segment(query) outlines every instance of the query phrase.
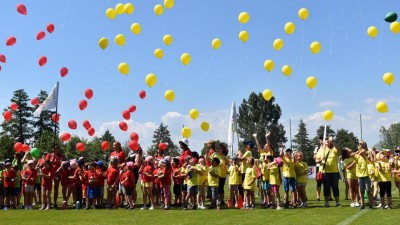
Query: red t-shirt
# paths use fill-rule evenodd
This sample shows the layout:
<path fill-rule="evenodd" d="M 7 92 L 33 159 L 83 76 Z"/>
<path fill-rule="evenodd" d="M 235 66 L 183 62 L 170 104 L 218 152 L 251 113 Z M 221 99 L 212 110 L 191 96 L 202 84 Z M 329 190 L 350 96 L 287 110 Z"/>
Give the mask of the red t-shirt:
<path fill-rule="evenodd" d="M 146 176 L 145 173 L 147 173 L 151 175 L 153 174 L 154 170 L 155 169 L 151 166 L 147 165 L 147 167 L 146 165 L 143 171 L 143 175 L 142 180 L 144 183 L 152 182 L 153 180 L 153 178 L 151 177 Z"/>
<path fill-rule="evenodd" d="M 113 157 L 117 156 L 119 160 L 119 164 L 123 163 L 125 161 L 126 157 L 126 155 L 124 151 L 117 152 L 115 151 L 110 154 L 110 159 Z"/>
<path fill-rule="evenodd" d="M 89 170 L 90 171 L 87 171 L 86 175 L 86 179 L 89 186 L 92 187 L 97 187 L 98 185 L 98 173 L 95 171 L 93 171 L 93 172 Z M 95 181 L 91 184 L 90 181 L 93 180 Z"/>
<path fill-rule="evenodd" d="M 3 171 L 4 185 L 4 187 L 15 187 L 15 181 L 16 175 L 17 177 L 15 170 L 13 169 L 9 169 L 11 170 L 6 171 L 8 170 Z M 11 180 L 14 179 L 14 181 Z"/>
<path fill-rule="evenodd" d="M 114 182 L 116 182 L 119 175 L 119 169 L 117 168 L 109 167 L 107 170 L 107 182 L 108 186 L 110 186 L 114 184 L 116 183 Z"/>
<path fill-rule="evenodd" d="M 49 159 L 52 163 L 52 167 L 58 169 L 61 165 L 62 161 L 64 157 L 63 154 L 59 153 L 53 154 L 55 153 L 50 153 L 46 155 L 46 159 Z"/>
<path fill-rule="evenodd" d="M 37 177 L 37 173 L 36 169 L 27 169 L 22 172 L 22 177 L 25 177 L 25 184 L 32 185 L 36 184 L 35 183 L 36 177 Z"/>
<path fill-rule="evenodd" d="M 192 155 L 190 150 L 186 150 L 184 151 L 183 151 L 181 155 L 179 160 L 180 160 L 181 165 L 183 165 L 185 162 L 185 160 L 187 156 L 191 156 Z"/>
<path fill-rule="evenodd" d="M 161 172 L 166 175 L 164 177 L 160 179 L 161 183 L 161 185 L 162 187 L 171 185 L 171 180 L 172 176 L 171 178 L 172 172 L 171 167 L 167 168 L 160 168 Z"/>
<path fill-rule="evenodd" d="M 63 169 L 59 171 L 60 177 L 61 186 L 62 185 L 67 185 L 68 183 L 68 169 Z"/>
<path fill-rule="evenodd" d="M 104 187 L 104 175 L 102 170 L 101 169 L 97 169 L 96 171 L 98 178 L 97 186 L 98 185 L 100 187 Z"/>
<path fill-rule="evenodd" d="M 158 173 L 159 175 L 160 168 L 155 168 L 153 172 L 154 178 L 154 183 L 156 184 L 160 184 L 160 179 L 158 177 Z"/>
<path fill-rule="evenodd" d="M 124 177 L 127 178 L 128 178 L 126 182 L 125 181 L 124 186 L 130 188 L 134 187 L 135 183 L 135 176 L 133 172 L 129 170 L 126 172 L 125 173 Z"/>
<path fill-rule="evenodd" d="M 173 168 L 173 172 L 174 176 L 178 176 L 181 175 L 181 171 L 180 167 L 175 167 L 177 168 Z M 178 178 L 174 177 L 173 180 L 175 185 L 180 184 L 182 184 L 184 180 L 184 178 Z"/>
<path fill-rule="evenodd" d="M 69 168 L 68 170 L 68 185 L 74 185 L 75 183 L 75 178 L 69 178 L 69 177 L 73 177 L 75 175 L 75 171 L 76 169 Z"/>
<path fill-rule="evenodd" d="M 75 170 L 74 174 L 75 178 L 75 185 L 82 185 L 82 180 L 80 178 L 79 174 L 82 173 L 82 169 L 79 167 Z"/>
<path fill-rule="evenodd" d="M 42 173 L 46 175 L 50 175 L 50 177 L 48 177 L 42 176 L 42 181 L 41 183 L 43 187 L 47 189 L 51 189 L 52 187 L 53 180 L 54 176 L 54 172 L 53 169 L 49 169 L 43 168 L 42 171 Z"/>

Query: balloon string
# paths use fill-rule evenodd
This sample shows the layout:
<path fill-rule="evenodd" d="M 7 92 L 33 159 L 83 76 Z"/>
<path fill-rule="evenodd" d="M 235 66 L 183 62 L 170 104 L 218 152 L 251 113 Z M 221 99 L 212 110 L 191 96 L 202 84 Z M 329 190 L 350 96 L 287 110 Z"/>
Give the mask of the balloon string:
<path fill-rule="evenodd" d="M 315 105 L 315 88 L 313 88 L 313 102 Z"/>
<path fill-rule="evenodd" d="M 206 69 L 205 73 L 203 74 L 203 78 L 204 77 L 208 74 L 209 70 L 210 67 L 212 62 L 213 62 L 214 54 L 215 56 L 215 52 L 214 50 L 210 58 L 207 66 Z"/>
<path fill-rule="evenodd" d="M 364 32 L 364 28 L 365 29 L 363 16 L 360 3 L 359 0 L 357 0 L 359 11 L 360 18 L 363 32 Z M 364 41 L 364 46 L 366 53 L 368 61 L 370 57 L 369 58 L 369 54 L 367 46 L 367 41 L 365 36 Z"/>
<path fill-rule="evenodd" d="M 287 59 L 288 47 L 285 47 L 284 61 L 285 65 L 287 63 Z M 285 39 L 284 43 L 288 43 L 289 41 L 289 35 L 287 35 L 286 39 L 285 37 L 286 41 Z"/>
<path fill-rule="evenodd" d="M 239 58 L 240 63 L 239 61 L 240 70 L 239 68 L 240 73 L 240 77 L 242 77 L 243 72 L 242 74 L 242 44 L 243 43 L 239 42 L 239 47 L 240 51 Z"/>
<path fill-rule="evenodd" d="M 379 65 L 382 65 L 382 46 L 383 32 L 383 28 L 384 22 L 382 21 L 380 32 L 381 32 L 379 46 Z"/>
<path fill-rule="evenodd" d="M 65 11 L 61 25 L 61 27 L 65 28 L 64 27 L 65 25 L 65 21 L 67 20 L 69 14 L 70 8 L 71 1 L 70 3 L 70 1 L 66 1 L 68 2 L 67 9 Z"/>
<path fill-rule="evenodd" d="M 304 49 L 305 33 L 305 29 L 304 20 L 302 23 L 302 42 L 301 40 L 302 45 L 300 59 L 300 63 L 299 68 L 297 74 L 298 75 L 300 74 L 302 67 L 303 61 Z"/>

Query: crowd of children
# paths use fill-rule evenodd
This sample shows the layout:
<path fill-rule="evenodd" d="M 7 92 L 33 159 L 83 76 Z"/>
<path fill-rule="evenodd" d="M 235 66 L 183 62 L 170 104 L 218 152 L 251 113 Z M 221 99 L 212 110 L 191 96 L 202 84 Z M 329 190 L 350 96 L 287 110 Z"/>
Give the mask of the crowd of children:
<path fill-rule="evenodd" d="M 38 160 L 28 154 L 22 155 L 16 152 L 14 160 L 6 159 L 0 166 L 0 207 L 5 210 L 19 208 L 30 209 L 37 204 L 40 210 L 47 210 L 58 207 L 58 191 L 61 184 L 62 209 L 75 208 L 93 209 L 104 208 L 108 209 L 125 208 L 129 210 L 134 209 L 138 203 L 137 188 L 142 188 L 143 200 L 140 210 L 152 210 L 158 207 L 167 210 L 172 207 L 186 210 L 205 209 L 219 209 L 223 206 L 235 208 L 252 209 L 256 207 L 255 194 L 261 194 L 261 207 L 281 210 L 290 207 L 307 208 L 307 196 L 306 191 L 308 167 L 302 151 L 281 148 L 276 153 L 269 140 L 271 133 L 266 134 L 267 143 L 262 147 L 256 134 L 254 136 L 260 158 L 256 160 L 252 155 L 253 142 L 245 142 L 245 151 L 229 158 L 227 148 L 222 144 L 217 145 L 215 141 L 209 141 L 207 150 L 204 156 L 199 156 L 190 150 L 188 140 L 183 138 L 179 143 L 182 153 L 180 157 L 173 158 L 160 149 L 156 155 L 144 157 L 141 149 L 126 155 L 119 142 L 114 142 L 108 165 L 101 161 L 86 162 L 85 158 L 66 160 L 56 144 L 51 153 L 45 154 Z M 391 184 L 393 176 L 397 186 L 400 190 L 400 159 L 389 151 L 378 151 L 374 148 L 369 152 L 365 142 L 361 142 L 357 151 L 346 148 L 340 150 L 336 145 L 332 145 L 333 139 L 327 139 L 319 148 L 316 155 L 316 160 L 325 174 L 323 183 L 326 200 L 325 207 L 329 207 L 328 199 L 333 191 L 337 207 L 341 207 L 337 185 L 340 165 L 337 161 L 340 154 L 343 161 L 344 178 L 351 202 L 349 206 L 364 209 L 364 192 L 368 197 L 368 208 L 374 208 L 379 193 L 381 205 L 378 207 L 392 209 Z M 226 203 L 224 188 L 227 180 L 230 192 Z M 284 198 L 282 203 L 280 190 L 283 183 Z M 206 206 L 207 199 L 211 202 Z M 105 192 L 107 196 L 104 202 Z"/>

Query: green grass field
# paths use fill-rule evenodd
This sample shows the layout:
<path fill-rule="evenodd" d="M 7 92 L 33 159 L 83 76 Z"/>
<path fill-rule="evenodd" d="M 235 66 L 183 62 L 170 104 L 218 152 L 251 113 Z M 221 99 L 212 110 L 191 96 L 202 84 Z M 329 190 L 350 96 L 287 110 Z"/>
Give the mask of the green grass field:
<path fill-rule="evenodd" d="M 52 210 L 48 211 L 30 210 L 16 210 L 0 211 L 0 224 L 3 225 L 27 224 L 32 225 L 41 224 L 77 224 L 81 225 L 104 224 L 210 224 L 291 224 L 339 224 L 343 222 L 349 222 L 349 219 L 354 218 L 350 223 L 343 224 L 394 224 L 398 217 L 398 208 L 396 207 L 391 210 L 384 210 L 378 209 L 361 211 L 357 208 L 350 208 L 349 201 L 344 201 L 344 183 L 340 182 L 342 208 L 331 207 L 327 208 L 323 208 L 323 202 L 317 203 L 315 195 L 315 181 L 310 179 L 307 188 L 307 193 L 309 201 L 309 206 L 306 210 L 301 208 L 279 210 L 265 209 L 258 206 L 255 210 L 244 210 L 223 208 L 220 210 L 190 210 L 184 211 L 177 208 L 170 210 L 164 210 L 158 209 L 151 211 L 140 211 L 137 206 L 135 210 L 127 210 L 123 209 L 113 210 L 106 210 L 102 209 L 98 210 Z M 394 205 L 398 206 L 399 202 L 399 197 L 397 189 L 393 186 Z M 139 193 L 138 205 L 142 204 L 141 193 Z M 259 203 L 259 197 L 256 202 Z"/>

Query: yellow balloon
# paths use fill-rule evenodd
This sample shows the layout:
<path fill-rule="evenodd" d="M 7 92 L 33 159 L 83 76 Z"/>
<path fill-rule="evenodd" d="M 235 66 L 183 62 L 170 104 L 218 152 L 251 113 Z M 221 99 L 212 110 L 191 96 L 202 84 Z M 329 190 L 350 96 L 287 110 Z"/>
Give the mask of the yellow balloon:
<path fill-rule="evenodd" d="M 239 22 L 243 24 L 247 23 L 250 19 L 250 15 L 246 12 L 241 12 L 238 17 Z"/>
<path fill-rule="evenodd" d="M 119 35 L 116 35 L 115 40 L 116 44 L 120 46 L 124 46 L 125 44 L 125 36 L 121 34 L 117 34 Z"/>
<path fill-rule="evenodd" d="M 288 65 L 284 65 L 282 68 L 282 72 L 284 75 L 289 77 L 290 76 L 292 72 L 292 68 Z"/>
<path fill-rule="evenodd" d="M 184 66 L 188 65 L 191 61 L 191 57 L 189 53 L 183 53 L 181 56 L 181 61 Z"/>
<path fill-rule="evenodd" d="M 156 75 L 151 73 L 152 74 L 148 74 L 145 79 L 146 84 L 151 88 L 152 87 L 156 84 L 157 80 L 157 79 Z"/>
<path fill-rule="evenodd" d="M 154 13 L 158 16 L 162 15 L 164 10 L 163 6 L 160 4 L 156 4 L 158 5 L 155 5 L 154 9 Z"/>
<path fill-rule="evenodd" d="M 119 15 L 124 13 L 124 4 L 120 3 L 116 5 L 115 10 L 116 13 L 119 14 Z"/>
<path fill-rule="evenodd" d="M 174 100 L 175 96 L 175 94 L 173 90 L 167 90 L 166 92 L 165 90 L 164 96 L 168 101 L 172 102 Z"/>
<path fill-rule="evenodd" d="M 273 42 L 273 46 L 274 50 L 278 51 L 283 48 L 284 44 L 283 40 L 279 38 L 277 39 Z"/>
<path fill-rule="evenodd" d="M 196 109 L 191 109 L 189 113 L 190 117 L 194 120 L 198 118 L 197 117 L 199 116 L 199 111 Z"/>
<path fill-rule="evenodd" d="M 286 22 L 284 29 L 287 35 L 291 35 L 295 30 L 295 24 L 292 22 L 288 22 L 287 24 Z"/>
<path fill-rule="evenodd" d="M 390 24 L 390 29 L 394 34 L 398 34 L 400 31 L 400 23 L 397 21 L 395 21 Z"/>
<path fill-rule="evenodd" d="M 104 51 L 108 46 L 108 39 L 104 37 L 103 37 L 99 39 L 98 43 L 101 49 L 102 48 Z"/>
<path fill-rule="evenodd" d="M 315 41 L 316 42 L 312 42 L 310 46 L 310 50 L 312 54 L 318 54 L 321 48 L 321 44 L 319 42 Z"/>
<path fill-rule="evenodd" d="M 309 13 L 307 9 L 305 8 L 301 8 L 298 12 L 298 17 L 299 15 L 300 19 L 305 20 L 308 18 Z"/>
<path fill-rule="evenodd" d="M 264 68 L 269 72 L 271 72 L 274 68 L 274 62 L 271 60 L 266 60 L 264 63 Z"/>
<path fill-rule="evenodd" d="M 116 13 L 114 9 L 112 8 L 108 8 L 106 11 L 106 15 L 109 19 L 114 20 L 116 16 Z"/>
<path fill-rule="evenodd" d="M 171 35 L 167 34 L 168 35 L 164 35 L 163 40 L 164 44 L 168 46 L 172 44 L 173 39 Z"/>
<path fill-rule="evenodd" d="M 154 54 L 156 58 L 161 59 L 163 58 L 164 54 L 163 50 L 159 48 L 158 48 L 154 50 Z"/>
<path fill-rule="evenodd" d="M 311 89 L 315 88 L 317 84 L 317 78 L 313 76 L 309 76 L 311 77 L 308 77 L 306 81 L 306 85 Z"/>
<path fill-rule="evenodd" d="M 131 25 L 131 29 L 132 33 L 136 34 L 134 35 L 139 35 L 141 32 L 141 27 L 139 23 L 134 23 Z"/>
<path fill-rule="evenodd" d="M 184 127 L 181 132 L 183 137 L 185 138 L 189 138 L 191 135 L 191 129 L 187 127 Z"/>
<path fill-rule="evenodd" d="M 333 111 L 331 110 L 327 110 L 323 112 L 323 118 L 327 121 L 333 120 L 332 119 L 334 115 Z"/>
<path fill-rule="evenodd" d="M 129 70 L 129 65 L 127 63 L 123 62 L 119 64 L 118 69 L 118 70 L 121 74 L 128 75 L 130 68 Z"/>
<path fill-rule="evenodd" d="M 239 33 L 239 37 L 242 42 L 246 42 L 248 40 L 249 36 L 248 32 L 246 31 L 242 31 Z"/>
<path fill-rule="evenodd" d="M 384 113 L 388 112 L 388 107 L 386 103 L 384 102 L 378 102 L 376 105 L 376 110 L 381 113 Z"/>
<path fill-rule="evenodd" d="M 387 72 L 389 73 L 385 73 L 383 76 L 383 79 L 386 84 L 390 85 L 394 82 L 394 78 L 395 78 L 393 74 L 394 73 Z"/>
<path fill-rule="evenodd" d="M 220 39 L 216 38 L 217 39 L 213 39 L 212 43 L 212 47 L 215 49 L 219 49 L 221 45 L 221 43 Z"/>
<path fill-rule="evenodd" d="M 209 123 L 205 122 L 202 122 L 201 125 L 201 129 L 206 132 L 209 130 Z"/>
<path fill-rule="evenodd" d="M 173 7 L 174 5 L 174 0 L 164 0 L 164 4 L 165 8 L 169 9 Z"/>
<path fill-rule="evenodd" d="M 264 99 L 267 101 L 268 101 L 272 98 L 273 94 L 271 90 L 267 89 L 265 90 L 264 90 L 262 94 Z"/>
<path fill-rule="evenodd" d="M 367 31 L 367 33 L 370 37 L 375 38 L 378 34 L 378 29 L 374 26 L 370 26 Z"/>
<path fill-rule="evenodd" d="M 129 15 L 130 13 L 131 15 L 134 11 L 134 5 L 131 3 L 126 3 L 124 6 L 124 12 Z"/>

